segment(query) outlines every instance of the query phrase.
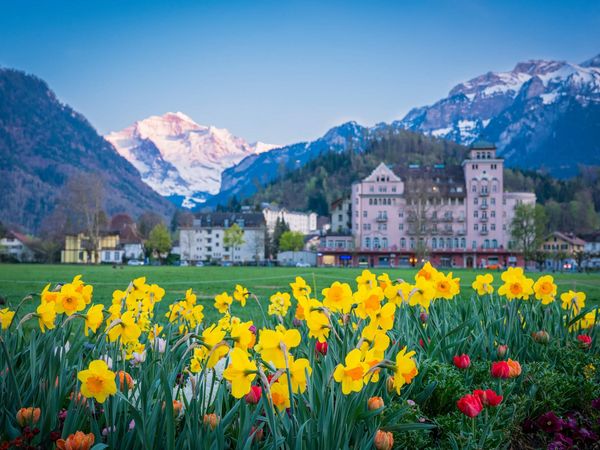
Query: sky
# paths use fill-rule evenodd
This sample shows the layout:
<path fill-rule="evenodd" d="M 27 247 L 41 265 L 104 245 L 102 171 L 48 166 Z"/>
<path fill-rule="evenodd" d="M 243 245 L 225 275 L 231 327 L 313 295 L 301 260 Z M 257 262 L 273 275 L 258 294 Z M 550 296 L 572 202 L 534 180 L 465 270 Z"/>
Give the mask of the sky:
<path fill-rule="evenodd" d="M 600 53 L 600 2 L 578 0 L 512 1 L 457 0 L 367 1 L 289 0 L 267 1 L 162 1 L 92 0 L 62 1 L 0 0 L 0 66 L 20 69 L 44 79 L 61 100 L 86 116 L 101 134 L 119 130 L 147 116 L 180 110 L 201 124 L 222 127 L 250 141 L 285 144 L 317 138 L 333 126 L 352 119 L 366 126 L 402 118 L 411 108 L 432 103 L 446 95 L 453 86 L 488 71 L 511 70 L 517 62 L 530 59 L 560 59 L 578 63 Z"/>

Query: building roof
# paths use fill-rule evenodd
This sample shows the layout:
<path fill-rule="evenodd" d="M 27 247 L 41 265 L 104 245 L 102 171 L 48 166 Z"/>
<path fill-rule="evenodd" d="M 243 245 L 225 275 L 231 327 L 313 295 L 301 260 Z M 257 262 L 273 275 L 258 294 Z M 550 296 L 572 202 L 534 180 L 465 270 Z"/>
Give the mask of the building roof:
<path fill-rule="evenodd" d="M 199 213 L 195 214 L 193 227 L 220 227 L 227 228 L 235 223 L 237 223 L 241 228 L 256 227 L 265 227 L 265 219 L 263 213 L 227 212 L 213 212 L 211 213 Z"/>
<path fill-rule="evenodd" d="M 6 237 L 11 238 L 13 238 L 19 240 L 22 244 L 27 245 L 31 240 L 29 237 L 21 233 L 14 231 L 10 230 L 6 233 Z"/>
<path fill-rule="evenodd" d="M 464 172 L 461 166 L 447 166 L 443 164 L 437 164 L 432 166 L 409 165 L 395 168 L 395 171 L 404 182 L 405 195 L 409 197 L 414 194 L 426 192 L 432 196 L 454 197 L 461 198 L 466 196 Z"/>
<path fill-rule="evenodd" d="M 496 147 L 494 144 L 484 140 L 477 140 L 472 143 L 469 147 L 470 149 L 477 150 L 482 150 L 487 149 L 485 150 L 492 149 L 496 149 Z"/>
<path fill-rule="evenodd" d="M 581 234 L 579 237 L 586 242 L 600 242 L 600 230 L 589 233 Z"/>
<path fill-rule="evenodd" d="M 551 235 L 550 234 L 546 240 L 550 238 L 551 237 L 555 237 L 571 244 L 581 246 L 585 245 L 585 241 L 581 239 L 572 233 L 555 231 Z"/>

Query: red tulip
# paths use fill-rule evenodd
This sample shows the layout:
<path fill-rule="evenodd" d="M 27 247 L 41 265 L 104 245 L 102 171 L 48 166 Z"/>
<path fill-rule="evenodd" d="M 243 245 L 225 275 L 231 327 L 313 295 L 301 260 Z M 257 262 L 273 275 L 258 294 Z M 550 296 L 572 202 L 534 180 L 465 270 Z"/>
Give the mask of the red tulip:
<path fill-rule="evenodd" d="M 473 418 L 480 414 L 483 409 L 483 405 L 481 399 L 476 395 L 471 394 L 467 394 L 457 401 L 457 406 L 460 411 L 467 416 Z"/>
<path fill-rule="evenodd" d="M 491 375 L 496 378 L 501 378 L 505 379 L 510 377 L 510 372 L 511 370 L 509 364 L 505 361 L 500 361 L 492 363 L 491 370 Z"/>
<path fill-rule="evenodd" d="M 262 388 L 259 386 L 253 385 L 248 393 L 245 397 L 246 402 L 250 404 L 257 404 L 260 400 L 262 393 Z"/>
<path fill-rule="evenodd" d="M 328 345 L 326 341 L 325 342 L 321 342 L 317 341 L 315 345 L 315 349 L 317 353 L 319 353 L 324 356 L 327 354 L 328 349 Z"/>
<path fill-rule="evenodd" d="M 592 343 L 592 338 L 588 335 L 583 334 L 577 336 L 577 339 L 581 348 L 586 349 L 590 347 Z"/>
<path fill-rule="evenodd" d="M 470 357 L 466 354 L 462 354 L 462 355 L 453 357 L 453 362 L 456 367 L 460 369 L 465 369 L 469 367 L 470 365 Z"/>
<path fill-rule="evenodd" d="M 472 393 L 481 399 L 481 401 L 484 406 L 491 406 L 493 407 L 498 405 L 503 401 L 503 396 L 496 394 L 491 388 L 486 390 L 476 390 Z"/>

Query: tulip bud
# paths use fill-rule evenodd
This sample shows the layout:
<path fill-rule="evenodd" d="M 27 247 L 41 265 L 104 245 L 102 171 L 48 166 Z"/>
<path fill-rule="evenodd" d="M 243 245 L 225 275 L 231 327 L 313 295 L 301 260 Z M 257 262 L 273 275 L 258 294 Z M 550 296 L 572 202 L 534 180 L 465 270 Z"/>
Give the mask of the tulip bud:
<path fill-rule="evenodd" d="M 549 342 L 550 338 L 549 334 L 545 331 L 541 330 L 531 334 L 535 342 L 542 344 L 546 344 Z"/>
<path fill-rule="evenodd" d="M 210 413 L 212 414 L 205 414 L 203 418 L 203 424 L 209 426 L 213 431 L 217 426 L 218 424 L 220 419 L 219 418 L 215 413 Z"/>
<path fill-rule="evenodd" d="M 253 426 L 250 433 L 254 436 L 253 438 L 254 442 L 259 442 L 263 440 L 264 434 L 264 428 L 257 428 Z"/>
<path fill-rule="evenodd" d="M 377 410 L 384 407 L 384 402 L 382 398 L 380 397 L 372 397 L 368 399 L 367 404 L 369 410 L 372 411 Z"/>
<path fill-rule="evenodd" d="M 183 406 L 182 402 L 177 400 L 173 400 L 172 402 L 173 408 L 173 415 L 177 418 L 180 414 L 183 408 Z"/>
<path fill-rule="evenodd" d="M 246 402 L 250 404 L 257 404 L 260 400 L 262 393 L 262 388 L 259 386 L 254 385 L 256 386 L 251 386 L 251 388 L 247 395 L 245 397 Z"/>
<path fill-rule="evenodd" d="M 505 356 L 508 350 L 508 346 L 503 344 L 497 346 L 497 355 L 498 359 L 503 359 Z"/>
<path fill-rule="evenodd" d="M 592 340 L 590 336 L 584 334 L 576 336 L 579 343 L 580 348 L 584 349 L 585 350 L 590 348 L 592 343 Z"/>
<path fill-rule="evenodd" d="M 41 412 L 40 408 L 29 407 L 27 408 L 22 408 L 17 412 L 16 417 L 17 423 L 22 427 L 29 425 L 35 425 L 39 421 Z"/>
<path fill-rule="evenodd" d="M 394 376 L 388 376 L 387 380 L 386 381 L 386 388 L 389 394 L 390 393 L 395 392 L 394 381 Z"/>
<path fill-rule="evenodd" d="M 134 385 L 134 383 L 133 379 L 130 374 L 122 370 L 121 370 L 117 372 L 119 382 L 119 386 L 121 390 L 125 391 L 125 384 L 129 390 L 133 389 Z"/>
<path fill-rule="evenodd" d="M 427 312 L 423 311 L 420 314 L 420 319 L 422 323 L 426 323 L 428 319 L 428 315 Z"/>
<path fill-rule="evenodd" d="M 324 356 L 327 354 L 328 348 L 328 344 L 326 341 L 324 342 L 317 341 L 315 345 L 315 348 L 316 352 Z"/>
<path fill-rule="evenodd" d="M 391 450 L 393 447 L 394 441 L 392 432 L 386 432 L 381 430 L 377 430 L 374 440 L 374 445 L 377 450 Z"/>
<path fill-rule="evenodd" d="M 462 369 L 467 369 L 470 365 L 470 358 L 467 354 L 463 354 L 459 356 L 458 355 L 453 357 L 453 363 L 457 368 Z"/>

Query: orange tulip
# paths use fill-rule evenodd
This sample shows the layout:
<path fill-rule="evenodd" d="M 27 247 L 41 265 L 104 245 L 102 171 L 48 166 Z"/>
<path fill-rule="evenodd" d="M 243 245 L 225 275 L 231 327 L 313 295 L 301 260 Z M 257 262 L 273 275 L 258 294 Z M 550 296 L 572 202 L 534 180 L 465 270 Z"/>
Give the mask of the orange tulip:
<path fill-rule="evenodd" d="M 218 424 L 220 419 L 219 418 L 215 413 L 210 413 L 212 414 L 205 414 L 203 420 L 204 424 L 209 426 L 213 431 L 217 426 Z"/>
<path fill-rule="evenodd" d="M 373 411 L 384 407 L 384 402 L 382 398 L 380 397 L 372 397 L 368 399 L 367 404 L 369 410 Z"/>
<path fill-rule="evenodd" d="M 28 425 L 35 425 L 39 421 L 41 412 L 40 408 L 29 407 L 27 408 L 22 408 L 18 411 L 16 415 L 16 419 L 18 423 L 21 427 Z"/>
<path fill-rule="evenodd" d="M 512 360 L 509 358 L 507 362 L 510 368 L 509 377 L 512 378 L 519 376 L 521 374 L 522 370 L 520 363 L 517 361 Z"/>
<path fill-rule="evenodd" d="M 93 433 L 86 434 L 78 430 L 77 432 L 68 436 L 66 440 L 62 439 L 58 439 L 56 442 L 56 448 L 60 450 L 89 450 L 94 443 L 95 438 Z"/>
<path fill-rule="evenodd" d="M 386 432 L 378 429 L 375 436 L 374 441 L 375 448 L 378 450 L 391 450 L 393 447 L 394 441 L 392 432 Z"/>
<path fill-rule="evenodd" d="M 129 390 L 133 389 L 134 385 L 134 383 L 133 379 L 130 374 L 122 370 L 119 370 L 117 374 L 118 376 L 120 389 L 124 391 L 125 383 L 126 383 Z"/>

